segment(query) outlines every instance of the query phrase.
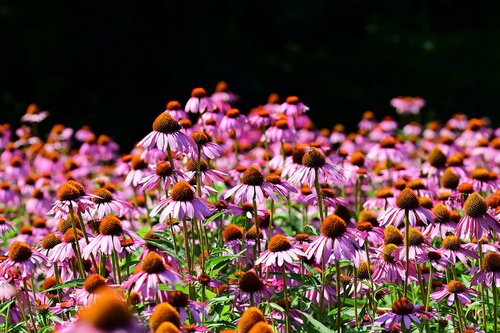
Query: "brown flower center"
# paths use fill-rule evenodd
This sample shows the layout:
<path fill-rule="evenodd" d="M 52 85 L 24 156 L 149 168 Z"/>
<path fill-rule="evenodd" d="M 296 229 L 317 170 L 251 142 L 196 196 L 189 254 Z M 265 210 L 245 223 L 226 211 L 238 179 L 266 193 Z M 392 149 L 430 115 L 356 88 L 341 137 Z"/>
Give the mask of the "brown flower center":
<path fill-rule="evenodd" d="M 393 251 L 395 251 L 398 247 L 394 244 L 390 243 L 392 244 L 388 244 L 383 248 L 382 257 L 383 260 L 388 263 L 391 263 L 395 261 L 395 257 L 393 256 L 392 255 Z"/>
<path fill-rule="evenodd" d="M 489 252 L 485 257 L 483 262 L 482 269 L 488 272 L 500 272 L 500 254 L 496 252 Z"/>
<path fill-rule="evenodd" d="M 290 242 L 286 236 L 279 234 L 275 234 L 270 240 L 268 246 L 269 251 L 273 252 L 277 252 L 286 251 L 290 249 L 292 247 Z"/>
<path fill-rule="evenodd" d="M 181 129 L 181 125 L 167 112 L 162 112 L 154 121 L 152 127 L 153 131 L 168 134 L 177 132 Z"/>
<path fill-rule="evenodd" d="M 391 225 L 384 229 L 384 234 L 385 242 L 386 244 L 390 244 L 401 245 L 403 242 L 403 235 L 401 231 L 392 225 Z"/>
<path fill-rule="evenodd" d="M 436 218 L 434 220 L 435 222 L 440 223 L 446 222 L 450 221 L 450 213 L 446 206 L 443 204 L 437 204 L 436 206 L 432 208 L 432 212 L 436 215 Z"/>
<path fill-rule="evenodd" d="M 166 303 L 161 303 L 156 306 L 152 313 L 150 317 L 150 327 L 152 332 L 155 332 L 158 327 L 164 322 L 170 322 L 176 326 L 176 327 L 180 327 L 181 323 L 180 315 L 176 309 L 170 304 L 165 302 Z"/>
<path fill-rule="evenodd" d="M 489 171 L 486 169 L 482 168 L 478 168 L 478 169 L 473 170 L 471 174 L 472 179 L 474 179 L 482 182 L 486 182 L 490 180 Z"/>
<path fill-rule="evenodd" d="M 260 322 L 266 322 L 266 320 L 261 310 L 260 310 L 256 307 L 249 307 L 243 314 L 240 319 L 240 320 L 237 325 L 238 331 L 238 333 L 249 333 L 253 326 Z"/>
<path fill-rule="evenodd" d="M 260 279 L 254 272 L 246 272 L 240 276 L 239 281 L 239 287 L 242 291 L 250 293 L 254 293 L 260 291 L 264 286 L 263 282 Z"/>
<path fill-rule="evenodd" d="M 410 301 L 410 300 L 405 297 L 403 297 L 394 302 L 392 306 L 392 308 L 393 312 L 399 315 L 407 315 L 413 313 L 414 307 L 414 306 Z"/>
<path fill-rule="evenodd" d="M 241 227 L 240 227 L 235 224 L 229 224 L 223 231 L 222 235 L 225 242 L 242 239 L 243 235 L 243 231 Z"/>
<path fill-rule="evenodd" d="M 255 166 L 252 165 L 247 168 L 244 172 L 242 176 L 242 183 L 248 185 L 256 186 L 260 186 L 264 182 L 264 178 L 263 174 L 261 170 Z"/>
<path fill-rule="evenodd" d="M 303 165 L 310 168 L 316 168 L 314 169 L 320 168 L 324 166 L 326 162 L 326 158 L 322 151 L 317 148 L 310 148 L 310 149 L 306 151 L 302 159 L 302 165 Z"/>
<path fill-rule="evenodd" d="M 120 219 L 113 215 L 108 215 L 103 218 L 99 226 L 99 232 L 103 235 L 118 236 L 122 234 L 123 230 L 122 224 L 120 220 Z"/>
<path fill-rule="evenodd" d="M 415 209 L 419 207 L 419 203 L 418 198 L 414 192 L 409 188 L 405 188 L 405 189 L 401 191 L 399 195 L 397 196 L 396 203 L 397 207 L 407 210 L 411 210 Z"/>
<path fill-rule="evenodd" d="M 289 104 L 298 104 L 299 102 L 299 98 L 296 96 L 288 96 L 286 99 L 286 103 Z"/>
<path fill-rule="evenodd" d="M 359 221 L 356 227 L 356 228 L 361 231 L 369 231 L 373 230 L 373 224 L 367 221 L 361 221 L 360 223 Z"/>
<path fill-rule="evenodd" d="M 65 243 L 73 243 L 80 239 L 83 235 L 83 234 L 80 229 L 76 229 L 76 235 L 77 233 L 76 237 L 73 229 L 67 229 L 65 233 L 64 234 L 63 239 Z"/>
<path fill-rule="evenodd" d="M 193 172 L 197 171 L 197 164 L 196 160 L 190 159 L 186 164 L 186 169 L 189 171 L 193 171 Z M 200 158 L 200 172 L 204 172 L 208 170 L 208 165 L 206 161 L 202 158 Z"/>
<path fill-rule="evenodd" d="M 90 293 L 93 293 L 97 290 L 102 287 L 107 286 L 107 284 L 105 278 L 98 274 L 90 274 L 85 280 L 83 286 L 86 291 Z"/>
<path fill-rule="evenodd" d="M 432 261 L 437 261 L 441 259 L 442 257 L 442 256 L 439 252 L 435 251 L 429 251 L 428 254 L 428 258 Z"/>
<path fill-rule="evenodd" d="M 268 182 L 276 185 L 281 184 L 281 177 L 279 175 L 275 174 L 270 174 L 270 175 L 266 177 L 266 182 Z"/>
<path fill-rule="evenodd" d="M 380 147 L 383 148 L 394 148 L 396 144 L 396 139 L 393 137 L 389 137 L 382 139 L 380 142 Z"/>
<path fill-rule="evenodd" d="M 233 109 L 229 109 L 226 113 L 226 116 L 229 118 L 238 118 L 240 115 L 240 111 L 238 109 L 232 108 Z"/>
<path fill-rule="evenodd" d="M 309 235 L 301 233 L 297 234 L 296 233 L 295 240 L 301 243 L 306 242 L 310 242 L 310 240 Z"/>
<path fill-rule="evenodd" d="M 434 167 L 439 168 L 443 168 L 446 164 L 447 157 L 446 156 L 441 150 L 440 148 L 436 146 L 433 149 L 429 154 L 428 159 L 429 163 Z"/>
<path fill-rule="evenodd" d="M 415 179 L 410 181 L 409 181 L 406 186 L 411 189 L 414 190 L 426 189 L 426 188 L 422 180 L 420 179 Z"/>
<path fill-rule="evenodd" d="M 192 138 L 198 146 L 201 146 L 206 144 L 210 142 L 209 136 L 204 132 L 200 131 L 198 131 L 191 134 L 191 136 Z"/>
<path fill-rule="evenodd" d="M 173 101 L 169 101 L 166 105 L 166 109 L 169 110 L 177 110 L 181 109 L 181 105 L 178 101 L 174 100 Z"/>
<path fill-rule="evenodd" d="M 57 192 L 57 196 L 58 200 L 63 201 L 73 201 L 79 198 L 80 196 L 80 191 L 74 186 L 68 183 L 64 183 L 66 184 L 61 185 Z"/>
<path fill-rule="evenodd" d="M 369 268 L 367 262 L 363 261 L 361 261 L 359 267 L 357 271 L 357 275 L 358 279 L 363 280 L 368 280 L 370 275 L 369 274 Z M 370 273 L 372 270 L 370 266 L 370 268 Z"/>
<path fill-rule="evenodd" d="M 110 202 L 113 200 L 113 196 L 111 192 L 108 190 L 104 188 L 98 188 L 92 193 L 98 197 L 92 197 L 92 201 L 97 204 L 109 203 Z"/>
<path fill-rule="evenodd" d="M 473 188 L 472 184 L 468 183 L 462 183 L 458 186 L 457 190 L 461 193 L 468 194 L 470 194 L 474 192 L 474 188 Z"/>
<path fill-rule="evenodd" d="M 342 236 L 347 230 L 347 226 L 345 221 L 337 215 L 333 214 L 326 217 L 323 222 L 320 229 L 322 234 L 327 237 L 334 239 Z"/>
<path fill-rule="evenodd" d="M 384 188 L 377 190 L 376 195 L 377 198 L 389 198 L 393 197 L 393 192 L 391 188 Z"/>
<path fill-rule="evenodd" d="M 479 194 L 475 192 L 471 194 L 470 194 L 464 204 L 463 209 L 466 215 L 473 217 L 477 217 L 482 216 L 487 213 L 487 205 L 485 201 L 480 194 Z"/>
<path fill-rule="evenodd" d="M 154 274 L 164 272 L 166 268 L 164 263 L 161 257 L 155 252 L 149 252 L 143 260 L 141 266 L 142 270 L 149 274 Z"/>
<path fill-rule="evenodd" d="M 422 244 L 423 242 L 424 244 L 424 237 L 423 235 L 418 229 L 414 228 L 410 228 L 409 230 L 408 241 L 408 245 L 411 246 L 417 246 Z"/>
<path fill-rule="evenodd" d="M 22 262 L 26 261 L 31 258 L 32 254 L 32 250 L 30 246 L 24 242 L 16 241 L 14 242 L 13 242 L 9 249 L 9 257 L 12 261 L 17 262 Z"/>
<path fill-rule="evenodd" d="M 102 295 L 97 299 L 95 303 L 81 312 L 81 319 L 92 324 L 92 326 L 98 329 L 106 331 L 110 331 L 127 326 L 130 321 L 130 314 L 128 310 L 126 302 L 117 294 L 114 292 L 106 289 L 102 291 Z"/>
<path fill-rule="evenodd" d="M 195 87 L 192 91 L 191 96 L 197 98 L 201 98 L 206 97 L 207 94 L 205 89 L 200 87 L 196 88 Z"/>
<path fill-rule="evenodd" d="M 447 235 L 443 240 L 441 244 L 441 247 L 447 249 L 447 250 L 456 251 L 460 249 L 461 247 L 461 242 L 459 238 L 457 236 L 453 235 Z"/>
<path fill-rule="evenodd" d="M 54 234 L 56 233 L 50 233 L 46 235 L 42 241 L 42 247 L 45 249 L 51 249 L 55 246 L 61 243 L 62 243 L 62 241 L 59 237 Z"/>
<path fill-rule="evenodd" d="M 460 181 L 460 177 L 450 168 L 447 168 L 441 177 L 441 185 L 445 188 L 450 189 L 456 189 Z"/>
<path fill-rule="evenodd" d="M 186 307 L 188 304 L 188 298 L 186 294 L 180 291 L 170 291 L 168 295 L 168 303 L 172 305 L 173 307 L 177 308 Z"/>
<path fill-rule="evenodd" d="M 450 293 L 461 293 L 465 291 L 466 289 L 463 283 L 459 281 L 453 280 L 448 283 L 447 288 Z"/>
<path fill-rule="evenodd" d="M 190 201 L 194 199 L 194 192 L 191 186 L 185 181 L 181 180 L 172 187 L 171 194 L 171 198 L 175 201 Z"/>
<path fill-rule="evenodd" d="M 154 332 L 155 333 L 181 333 L 181 332 L 173 323 L 169 322 L 162 322 Z M 191 331 L 189 331 L 184 328 L 184 331 L 189 332 Z"/>

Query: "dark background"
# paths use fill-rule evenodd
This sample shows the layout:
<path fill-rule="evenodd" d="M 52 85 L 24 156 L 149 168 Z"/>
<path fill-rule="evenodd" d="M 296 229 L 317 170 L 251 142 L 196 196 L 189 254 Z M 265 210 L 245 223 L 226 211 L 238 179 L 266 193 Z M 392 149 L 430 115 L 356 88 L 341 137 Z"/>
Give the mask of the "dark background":
<path fill-rule="evenodd" d="M 465 5 L 452 1 L 302 1 L 286 0 L 264 1 L 167 1 L 160 3 L 140 2 L 0 1 L 0 25 L 2 50 L 0 54 L 0 121 L 17 125 L 28 104 L 34 102 L 52 113 L 43 125 L 49 128 L 57 122 L 76 128 L 88 124 L 98 133 L 111 135 L 126 152 L 150 130 L 152 122 L 168 100 L 176 99 L 185 104 L 193 87 L 203 86 L 210 94 L 219 80 L 225 80 L 242 99 L 236 106 L 244 112 L 264 102 L 272 91 L 282 96 L 297 95 L 311 108 L 310 115 L 322 127 L 330 127 L 341 122 L 353 131 L 362 112 L 371 109 L 378 117 L 394 111 L 388 102 L 397 95 L 422 96 L 427 102 L 424 118 L 438 117 L 444 119 L 459 111 L 471 116 L 489 116 L 497 127 L 500 86 L 500 1 L 475 2 Z"/>

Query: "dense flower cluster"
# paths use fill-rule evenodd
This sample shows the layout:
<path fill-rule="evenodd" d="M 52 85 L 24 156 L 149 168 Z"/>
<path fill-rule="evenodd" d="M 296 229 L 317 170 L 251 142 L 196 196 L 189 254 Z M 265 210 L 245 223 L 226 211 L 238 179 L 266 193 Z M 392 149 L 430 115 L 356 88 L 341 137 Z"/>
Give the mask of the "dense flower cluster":
<path fill-rule="evenodd" d="M 174 100 L 152 122 L 152 131 L 144 134 L 133 148 L 124 150 L 107 135 L 95 133 L 89 125 L 76 130 L 56 123 L 46 135 L 38 133 L 36 124 L 51 117 L 34 104 L 30 104 L 19 128 L 1 123 L 0 130 L 0 325 L 7 332 L 270 332 L 413 332 L 498 332 L 498 289 L 500 285 L 500 181 L 500 128 L 492 128 L 489 119 L 470 118 L 458 113 L 450 119 L 422 124 L 414 120 L 426 103 L 421 97 L 397 97 L 390 101 L 397 114 L 378 119 L 372 111 L 365 112 L 355 131 L 349 133 L 341 123 L 331 129 L 317 128 L 308 115 L 312 111 L 296 96 L 288 96 L 283 102 L 273 93 L 266 103 L 246 112 L 235 107 L 239 97 L 222 81 L 210 96 L 204 88 L 195 88 L 184 104 Z"/>

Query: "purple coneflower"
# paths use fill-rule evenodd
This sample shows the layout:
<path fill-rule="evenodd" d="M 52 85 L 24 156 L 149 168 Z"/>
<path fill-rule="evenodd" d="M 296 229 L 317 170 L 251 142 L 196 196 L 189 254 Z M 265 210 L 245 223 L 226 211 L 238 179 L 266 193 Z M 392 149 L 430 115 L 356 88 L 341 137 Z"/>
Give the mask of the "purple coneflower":
<path fill-rule="evenodd" d="M 451 214 L 447 207 L 443 204 L 436 204 L 432 209 L 432 211 L 435 215 L 434 224 L 429 224 L 423 233 L 431 239 L 438 237 L 445 238 L 449 233 L 453 233 L 455 230 L 456 224 L 451 218 Z"/>
<path fill-rule="evenodd" d="M 450 307 L 457 298 L 462 305 L 469 305 L 471 302 L 471 296 L 478 296 L 478 292 L 471 288 L 466 288 L 464 284 L 459 281 L 453 280 L 449 281 L 447 285 L 443 285 L 443 289 L 432 293 L 429 297 L 437 302 L 439 302 L 448 296 L 447 303 Z"/>
<path fill-rule="evenodd" d="M 470 194 L 463 206 L 464 215 L 460 220 L 456 227 L 456 234 L 460 237 L 481 239 L 483 235 L 487 235 L 494 231 L 500 234 L 500 222 L 496 220 L 490 215 L 487 212 L 487 205 L 484 199 L 477 193 L 475 192 Z"/>
<path fill-rule="evenodd" d="M 210 141 L 210 136 L 205 132 L 199 131 L 191 134 L 191 138 L 193 139 L 195 143 L 198 148 L 197 149 L 193 149 L 192 154 L 193 159 L 197 159 L 198 154 L 198 149 L 201 151 L 201 157 L 205 159 L 213 159 L 222 155 L 224 150 L 221 146 L 216 143 Z"/>
<path fill-rule="evenodd" d="M 265 136 L 270 143 L 279 142 L 294 142 L 296 139 L 296 134 L 293 130 L 289 128 L 288 120 L 285 118 L 279 118 L 274 121 L 273 125 L 268 128 L 265 132 Z"/>
<path fill-rule="evenodd" d="M 165 112 L 168 112 L 172 117 L 178 121 L 188 118 L 187 114 L 186 113 L 182 108 L 181 104 L 178 101 L 174 100 L 170 101 L 166 104 L 166 108 Z"/>
<path fill-rule="evenodd" d="M 162 302 L 167 301 L 169 296 L 167 290 L 159 290 L 159 285 L 169 285 L 172 289 L 176 288 L 175 283 L 182 284 L 182 281 L 179 274 L 174 271 L 166 264 L 159 254 L 150 251 L 143 259 L 136 272 L 135 272 L 129 277 L 127 281 L 122 284 L 124 288 L 129 289 L 140 294 L 146 301 L 156 301 L 157 299 Z"/>
<path fill-rule="evenodd" d="M 5 236 L 6 233 L 10 231 L 15 231 L 15 229 L 13 223 L 5 218 L 4 216 L 0 215 L 0 234 L 2 237 Z"/>
<path fill-rule="evenodd" d="M 31 123 L 39 123 L 48 117 L 49 113 L 48 111 L 41 111 L 37 104 L 33 103 L 30 103 L 28 107 L 25 114 L 21 117 L 21 121 Z"/>
<path fill-rule="evenodd" d="M 384 314 L 376 318 L 374 322 L 375 325 L 382 325 L 388 330 L 395 325 L 399 326 L 404 325 L 407 330 L 409 330 L 412 322 L 420 324 L 420 321 L 417 315 L 420 305 L 414 306 L 408 298 L 402 297 L 395 301 L 392 306 L 392 311 Z"/>
<path fill-rule="evenodd" d="M 277 266 L 281 267 L 285 264 L 293 264 L 294 262 L 299 260 L 299 257 L 305 256 L 305 253 L 297 247 L 293 247 L 289 239 L 283 235 L 277 234 L 270 239 L 267 250 L 263 252 L 255 262 L 255 265 L 263 264 L 266 267 L 273 267 Z"/>
<path fill-rule="evenodd" d="M 245 307 L 250 305 L 259 304 L 266 300 L 270 299 L 273 292 L 273 287 L 269 286 L 266 281 L 264 281 L 252 270 L 240 274 L 238 281 L 238 285 L 230 287 L 234 293 L 234 302 L 237 307 Z"/>
<path fill-rule="evenodd" d="M 309 110 L 309 108 L 301 102 L 297 96 L 288 96 L 286 100 L 280 107 L 280 113 L 284 113 L 288 116 L 296 116 L 300 115 Z"/>
<path fill-rule="evenodd" d="M 306 151 L 302 158 L 302 166 L 291 175 L 289 179 L 291 183 L 301 184 L 306 183 L 310 186 L 314 185 L 316 181 L 321 182 L 330 181 L 339 182 L 344 179 L 341 168 L 328 162 L 323 152 L 317 148 L 312 147 Z"/>
<path fill-rule="evenodd" d="M 155 147 L 164 152 L 168 152 L 169 149 L 174 152 L 184 152 L 186 153 L 192 150 L 195 145 L 194 141 L 188 136 L 181 131 L 181 125 L 167 112 L 162 112 L 154 121 L 152 127 L 153 131 L 151 132 L 138 143 L 137 146 L 142 147 L 149 150 Z"/>
<path fill-rule="evenodd" d="M 102 276 L 98 274 L 91 274 L 85 278 L 84 282 L 81 288 L 75 290 L 74 295 L 76 303 L 80 305 L 86 306 L 94 303 L 98 298 L 102 294 L 98 292 L 100 288 L 104 288 L 108 286 L 106 279 Z"/>
<path fill-rule="evenodd" d="M 29 245 L 23 242 L 16 241 L 11 244 L 8 252 L 6 253 L 7 259 L 0 263 L 0 273 L 2 277 L 13 278 L 20 276 L 24 279 L 29 278 L 36 272 L 41 265 L 45 265 L 47 262 L 47 258 Z"/>
<path fill-rule="evenodd" d="M 180 179 L 188 179 L 188 177 L 182 172 L 174 168 L 169 162 L 165 161 L 160 161 L 155 165 L 149 167 L 156 172 L 154 173 L 143 177 L 140 181 L 143 190 L 151 190 L 155 188 L 160 184 L 162 184 L 164 189 L 168 189 L 171 185 L 175 183 Z"/>
<path fill-rule="evenodd" d="M 225 115 L 220 122 L 219 126 L 222 131 L 237 130 L 243 128 L 246 123 L 246 117 L 240 113 L 241 112 L 237 109 L 233 108 L 227 111 Z"/>
<path fill-rule="evenodd" d="M 431 211 L 420 206 L 418 198 L 414 192 L 409 187 L 400 192 L 396 200 L 396 206 L 388 209 L 381 214 L 378 218 L 381 228 L 392 224 L 397 228 L 403 221 L 407 212 L 409 220 L 409 225 L 413 227 L 417 226 L 417 219 L 420 219 L 421 222 L 425 224 L 432 223 L 435 216 Z"/>
<path fill-rule="evenodd" d="M 476 285 L 482 283 L 486 287 L 490 287 L 493 283 L 498 289 L 500 286 L 500 254 L 497 252 L 488 252 L 483 260 L 482 266 L 478 272 L 474 276 L 471 281 L 471 285 Z"/>
<path fill-rule="evenodd" d="M 85 192 L 83 185 L 75 181 L 70 180 L 59 188 L 57 192 L 57 199 L 54 203 L 51 209 L 47 214 L 52 215 L 57 219 L 62 219 L 66 218 L 71 214 L 76 213 L 77 211 L 83 214 L 91 210 L 94 205 L 92 199 L 94 196 Z"/>
<path fill-rule="evenodd" d="M 397 245 L 391 243 L 386 245 L 380 253 L 380 258 L 374 260 L 374 267 L 373 280 L 380 283 L 384 282 L 400 284 L 405 280 L 406 272 L 405 262 L 398 260 L 392 253 L 399 248 Z M 409 280 L 417 281 L 416 275 L 417 275 L 413 261 L 408 261 L 408 272 Z"/>
<path fill-rule="evenodd" d="M 464 265 L 468 265 L 468 261 L 473 258 L 474 259 L 478 259 L 478 255 L 474 252 L 463 247 L 461 240 L 457 236 L 453 235 L 448 235 L 442 240 L 441 245 L 441 254 L 454 265 L 456 264 L 458 258 Z"/>
<path fill-rule="evenodd" d="M 169 198 L 163 198 L 152 210 L 150 214 L 151 218 L 155 216 L 162 210 L 159 220 L 160 222 L 164 222 L 169 216 L 180 219 L 189 218 L 194 218 L 203 219 L 212 213 L 209 207 L 209 202 L 202 198 L 196 197 L 193 187 L 185 181 L 181 180 L 173 186 Z"/>
<path fill-rule="evenodd" d="M 386 137 L 379 142 L 372 146 L 366 155 L 367 159 L 378 162 L 385 162 L 389 161 L 392 163 L 400 163 L 407 158 L 405 151 L 401 144 L 397 142 L 395 138 L 391 137 Z"/>
<path fill-rule="evenodd" d="M 93 208 L 92 216 L 95 216 L 100 219 L 107 215 L 114 214 L 119 216 L 129 214 L 135 210 L 134 206 L 130 203 L 124 200 L 118 199 L 114 197 L 112 192 L 105 188 L 98 188 L 92 193 L 96 196 L 91 199 L 96 204 Z"/>
<path fill-rule="evenodd" d="M 355 232 L 346 226 L 346 222 L 337 215 L 333 214 L 326 217 L 323 222 L 320 229 L 321 233 L 316 239 L 311 242 L 305 254 L 309 260 L 314 256 L 316 263 L 321 263 L 323 259 L 325 263 L 346 259 L 355 261 L 355 265 L 358 266 L 359 262 L 357 262 L 356 250 L 359 246 L 355 242 Z"/>
<path fill-rule="evenodd" d="M 426 104 L 425 100 L 420 97 L 403 96 L 399 96 L 391 99 L 391 105 L 395 108 L 397 113 L 403 115 L 409 115 L 407 114 L 415 115 L 419 113 L 421 108 Z"/>
<path fill-rule="evenodd" d="M 187 102 L 185 106 L 185 111 L 192 113 L 203 113 L 207 111 L 209 112 L 215 110 L 217 107 L 213 100 L 209 97 L 208 97 L 206 92 L 204 88 L 195 88 L 192 90 L 191 97 Z"/>
<path fill-rule="evenodd" d="M 271 197 L 274 201 L 278 201 L 278 199 L 274 193 L 276 190 L 274 184 L 265 181 L 262 171 L 257 167 L 252 165 L 246 169 L 241 178 L 241 184 L 237 185 L 226 192 L 224 198 L 226 199 L 234 195 L 234 201 L 237 205 L 240 201 L 245 202 L 251 202 L 255 200 L 258 203 L 264 202 L 266 196 Z"/>

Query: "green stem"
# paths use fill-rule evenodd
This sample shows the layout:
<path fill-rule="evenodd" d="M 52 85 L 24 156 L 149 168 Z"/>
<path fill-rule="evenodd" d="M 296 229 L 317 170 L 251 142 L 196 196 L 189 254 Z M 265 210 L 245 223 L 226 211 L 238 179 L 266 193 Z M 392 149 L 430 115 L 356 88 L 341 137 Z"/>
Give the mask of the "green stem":
<path fill-rule="evenodd" d="M 318 170 L 319 169 L 315 168 L 315 188 L 317 193 L 320 221 L 322 223 L 324 218 L 323 213 L 323 203 L 322 199 L 321 190 L 319 182 L 319 177 Z"/>
<path fill-rule="evenodd" d="M 341 331 L 341 314 L 342 304 L 340 294 L 341 279 L 340 275 L 340 263 L 337 259 L 335 262 L 336 268 L 336 279 L 337 299 L 337 332 L 340 333 Z"/>
<path fill-rule="evenodd" d="M 494 280 L 492 284 L 493 288 L 492 290 L 493 294 L 493 302 L 494 306 L 493 310 L 494 324 L 494 332 L 498 332 L 497 328 L 498 320 L 498 307 L 497 303 L 498 299 L 497 291 L 497 287 L 495 282 Z"/>
<path fill-rule="evenodd" d="M 405 271 L 404 292 L 404 297 L 407 297 L 408 286 L 409 268 L 409 210 L 405 208 L 405 252 L 406 256 Z"/>
<path fill-rule="evenodd" d="M 285 320 L 286 328 L 285 332 L 287 333 L 290 332 L 290 327 L 289 308 L 289 303 L 288 296 L 287 283 L 285 267 L 285 264 L 281 266 L 282 271 L 282 275 L 284 290 L 285 313 Z"/>
<path fill-rule="evenodd" d="M 27 283 L 26 278 L 23 278 L 24 292 L 25 292 L 26 300 L 26 306 L 27 304 L 29 314 L 33 327 L 35 333 L 37 332 L 36 323 L 36 322 L 33 315 L 29 298 Z"/>
<path fill-rule="evenodd" d="M 373 279 L 371 271 L 371 263 L 369 250 L 368 243 L 369 242 L 365 241 L 364 245 L 366 253 L 368 270 L 368 274 L 370 282 L 370 289 L 371 293 L 372 305 L 371 307 L 373 312 L 372 316 L 370 318 L 371 323 L 373 323 L 373 321 L 376 315 L 376 309 L 377 307 L 375 295 L 375 288 Z"/>
<path fill-rule="evenodd" d="M 358 294 L 357 293 L 357 283 L 358 285 L 357 276 L 357 270 L 355 266 L 353 266 L 354 285 L 354 305 L 355 323 L 355 327 L 357 328 L 359 327 L 359 323 L 357 307 Z"/>
<path fill-rule="evenodd" d="M 427 310 L 429 305 L 430 299 L 430 295 L 432 286 L 433 272 L 433 267 L 431 263 L 429 273 L 429 279 L 427 289 L 427 293 L 425 301 L 425 305 L 426 309 L 424 310 Z"/>

